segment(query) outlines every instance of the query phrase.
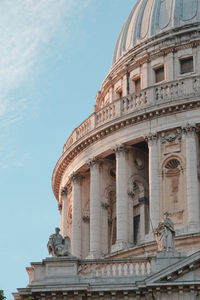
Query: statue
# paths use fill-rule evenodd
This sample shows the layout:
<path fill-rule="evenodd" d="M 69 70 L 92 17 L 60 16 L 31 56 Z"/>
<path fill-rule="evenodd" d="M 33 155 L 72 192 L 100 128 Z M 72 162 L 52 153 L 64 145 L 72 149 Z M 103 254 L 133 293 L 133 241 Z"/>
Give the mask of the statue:
<path fill-rule="evenodd" d="M 71 256 L 70 251 L 70 240 L 68 236 L 64 238 L 62 236 L 59 232 L 60 232 L 60 230 L 59 228 L 55 228 L 55 234 L 50 235 L 49 240 L 47 245 L 48 251 L 50 255 L 58 257 L 61 256 Z"/>
<path fill-rule="evenodd" d="M 156 239 L 158 246 L 158 250 L 161 251 L 174 251 L 175 249 L 174 241 L 175 235 L 174 225 L 172 221 L 169 217 L 169 213 L 167 211 L 164 215 L 165 217 L 164 221 L 159 223 L 155 233 Z"/>

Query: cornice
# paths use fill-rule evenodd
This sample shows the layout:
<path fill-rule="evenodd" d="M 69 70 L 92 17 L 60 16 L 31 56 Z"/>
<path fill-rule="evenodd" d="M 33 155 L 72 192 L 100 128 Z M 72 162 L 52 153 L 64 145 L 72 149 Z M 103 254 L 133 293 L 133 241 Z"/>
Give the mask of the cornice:
<path fill-rule="evenodd" d="M 95 129 L 87 134 L 79 140 L 73 145 L 70 146 L 68 150 L 64 152 L 58 161 L 54 169 L 52 179 L 52 186 L 55 196 L 58 201 L 59 197 L 59 191 L 63 175 L 65 171 L 71 162 L 81 153 L 90 146 L 110 135 L 118 131 L 131 126 L 158 118 L 176 113 L 180 113 L 186 111 L 193 110 L 200 107 L 200 97 L 192 97 L 189 102 L 187 98 L 178 102 L 176 101 L 171 101 L 158 106 L 154 106 L 149 108 L 140 110 L 124 116 L 113 120 Z"/>

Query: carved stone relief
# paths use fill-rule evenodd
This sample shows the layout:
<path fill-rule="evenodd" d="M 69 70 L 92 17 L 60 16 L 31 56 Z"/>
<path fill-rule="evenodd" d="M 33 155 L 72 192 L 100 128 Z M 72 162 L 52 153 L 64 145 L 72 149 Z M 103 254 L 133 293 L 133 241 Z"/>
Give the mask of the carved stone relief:
<path fill-rule="evenodd" d="M 177 128 L 172 130 L 166 131 L 162 131 L 164 132 L 159 133 L 160 143 L 163 144 L 175 142 L 180 141 L 182 138 L 182 130 L 181 128 Z"/>

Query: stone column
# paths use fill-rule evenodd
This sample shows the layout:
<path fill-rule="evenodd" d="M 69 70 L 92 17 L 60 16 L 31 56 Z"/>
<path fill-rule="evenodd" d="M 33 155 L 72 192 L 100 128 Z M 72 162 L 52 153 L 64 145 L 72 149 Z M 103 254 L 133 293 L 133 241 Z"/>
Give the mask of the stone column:
<path fill-rule="evenodd" d="M 100 191 L 100 161 L 96 159 L 92 159 L 87 162 L 90 168 L 90 252 L 88 258 L 96 258 L 100 257 L 101 253 L 101 212 Z"/>
<path fill-rule="evenodd" d="M 140 242 L 144 242 L 145 238 L 145 226 L 146 228 L 145 224 L 146 226 L 145 213 L 145 201 L 146 203 L 145 196 L 144 198 L 140 198 L 139 200 L 140 206 Z"/>
<path fill-rule="evenodd" d="M 68 190 L 67 188 L 63 188 L 61 192 L 62 205 L 61 218 L 62 222 L 61 220 L 61 233 L 63 237 L 66 237 L 67 235 L 67 218 L 68 202 Z"/>
<path fill-rule="evenodd" d="M 81 210 L 81 181 L 83 177 L 78 173 L 74 173 L 71 177 L 72 183 L 72 232 L 71 251 L 72 255 L 77 257 L 80 258 L 81 256 L 81 225 L 82 221 Z"/>
<path fill-rule="evenodd" d="M 128 198 L 127 175 L 127 169 L 126 150 L 125 146 L 121 145 L 120 146 L 116 146 L 113 150 L 115 151 L 116 155 L 116 205 L 117 227 L 117 239 L 116 244 L 112 246 L 112 251 L 116 251 L 127 247 L 129 238 L 129 232 L 128 223 L 129 219 L 128 208 Z"/>
<path fill-rule="evenodd" d="M 156 229 L 159 223 L 160 219 L 160 192 L 159 171 L 159 148 L 157 135 L 150 135 L 147 137 L 149 149 L 149 202 L 150 228 L 150 232 L 153 233 L 153 230 Z"/>
<path fill-rule="evenodd" d="M 183 130 L 183 134 L 185 138 L 186 148 L 186 169 L 187 191 L 187 196 L 188 216 L 188 220 L 189 226 L 191 231 L 195 231 L 199 229 L 200 214 L 199 211 L 200 207 L 199 206 L 199 193 L 198 170 L 198 161 L 197 144 L 196 127 L 188 124 L 187 125 Z"/>

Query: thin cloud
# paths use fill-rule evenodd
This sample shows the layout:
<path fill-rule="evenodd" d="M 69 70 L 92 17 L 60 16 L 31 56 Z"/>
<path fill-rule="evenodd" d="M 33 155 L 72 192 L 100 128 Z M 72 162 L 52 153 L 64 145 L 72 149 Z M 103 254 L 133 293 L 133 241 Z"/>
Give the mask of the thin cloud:
<path fill-rule="evenodd" d="M 6 139 L 1 130 L 12 125 L 23 117 L 29 99 L 21 99 L 21 96 L 14 92 L 19 90 L 27 83 L 27 79 L 37 73 L 39 67 L 38 62 L 39 57 L 43 56 L 43 51 L 55 34 L 62 31 L 64 27 L 67 34 L 67 21 L 72 12 L 76 13 L 86 6 L 90 0 L 14 0 L 0 0 L 0 7 L 1 14 L 0 23 L 0 130 L 1 132 L 0 141 L 2 145 L 2 139 Z"/>

